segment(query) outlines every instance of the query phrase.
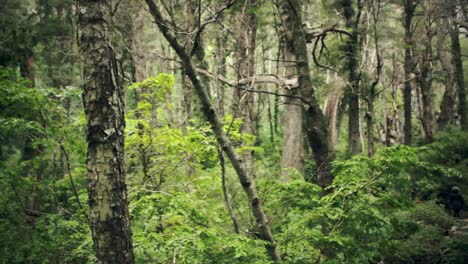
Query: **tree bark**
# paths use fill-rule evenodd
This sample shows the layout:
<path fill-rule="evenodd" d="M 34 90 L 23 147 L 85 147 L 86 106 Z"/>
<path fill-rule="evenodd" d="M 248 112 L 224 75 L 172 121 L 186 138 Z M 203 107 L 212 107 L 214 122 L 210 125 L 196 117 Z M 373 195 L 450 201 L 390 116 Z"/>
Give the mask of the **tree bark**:
<path fill-rule="evenodd" d="M 436 45 L 437 51 L 437 56 L 442 66 L 445 71 L 446 77 L 446 82 L 444 94 L 440 106 L 440 114 L 437 120 L 437 126 L 439 130 L 444 130 L 449 124 L 453 123 L 455 116 L 455 103 L 456 91 L 454 74 L 454 70 L 452 65 L 446 55 L 445 47 L 444 43 L 447 32 L 445 31 L 448 27 L 447 20 L 443 18 L 441 18 L 436 21 L 437 23 L 437 41 Z"/>
<path fill-rule="evenodd" d="M 421 123 L 424 133 L 426 143 L 432 143 L 434 135 L 433 127 L 434 119 L 433 107 L 432 84 L 432 62 L 433 58 L 432 51 L 432 40 L 433 34 L 431 26 L 431 13 L 430 6 L 426 6 L 424 22 L 425 27 L 425 31 L 424 48 L 421 54 L 421 59 L 419 65 L 419 75 L 417 79 L 421 91 L 422 113 Z"/>
<path fill-rule="evenodd" d="M 249 10 L 257 5 L 257 0 L 247 0 L 241 11 L 241 15 L 238 42 L 238 79 L 251 78 L 255 76 L 255 52 L 256 44 L 257 18 L 255 13 Z M 254 125 L 255 121 L 254 110 L 254 93 L 246 90 L 251 88 L 255 82 L 253 81 L 246 83 L 239 87 L 235 87 L 235 97 L 234 102 L 237 102 L 240 111 L 240 115 L 243 121 L 239 132 L 252 135 L 256 135 Z M 248 149 L 243 151 L 244 168 L 248 173 L 249 175 L 253 176 L 254 172 L 253 168 L 254 164 L 254 155 L 253 151 Z M 236 107 L 235 113 L 239 112 Z"/>
<path fill-rule="evenodd" d="M 343 0 L 342 2 L 343 14 L 345 18 L 345 23 L 347 27 L 352 29 L 351 37 L 347 40 L 345 47 L 345 52 L 346 60 L 345 67 L 348 72 L 348 79 L 349 85 L 345 91 L 345 97 L 347 98 L 348 110 L 348 147 L 347 151 L 349 155 L 359 154 L 362 150 L 360 144 L 360 129 L 359 122 L 360 118 L 359 95 L 359 85 L 358 62 L 357 58 L 359 41 L 359 34 L 358 29 L 360 21 L 360 17 L 362 6 L 362 0 L 357 0 L 357 13 L 355 16 L 355 11 L 352 6 L 352 0 Z"/>
<path fill-rule="evenodd" d="M 463 67 L 461 56 L 461 50 L 459 36 L 459 26 L 457 22 L 456 0 L 450 0 L 451 18 L 451 27 L 450 34 L 451 40 L 452 62 L 454 66 L 454 72 L 457 86 L 458 98 L 458 113 L 460 117 L 460 123 L 461 129 L 465 131 L 468 130 L 467 104 L 466 99 L 466 94 L 464 82 Z"/>
<path fill-rule="evenodd" d="M 404 0 L 404 27 L 405 31 L 404 40 L 405 44 L 404 67 L 404 74 L 405 78 L 404 83 L 403 99 L 404 103 L 404 145 L 411 145 L 412 141 L 412 95 L 411 78 L 413 69 L 412 56 L 412 47 L 413 43 L 412 40 L 413 36 L 411 27 L 415 9 L 416 7 L 413 0 Z"/>
<path fill-rule="evenodd" d="M 212 129 L 219 144 L 231 162 L 236 172 L 243 189 L 247 196 L 255 218 L 258 231 L 261 239 L 265 241 L 265 246 L 270 257 L 273 261 L 277 262 L 281 260 L 280 256 L 277 250 L 276 242 L 273 237 L 268 219 L 264 212 L 262 203 L 258 196 L 255 184 L 242 165 L 242 160 L 236 151 L 223 129 L 223 126 L 211 102 L 207 92 L 203 86 L 193 64 L 190 56 L 180 44 L 175 36 L 165 25 L 165 21 L 153 0 L 145 0 L 154 19 L 157 26 L 180 58 L 184 71 L 192 83 L 194 89 L 200 100 L 202 111 L 211 125 Z"/>
<path fill-rule="evenodd" d="M 367 126 L 368 148 L 368 156 L 371 157 L 374 155 L 374 102 L 376 95 L 376 87 L 380 80 L 383 64 L 381 57 L 379 46 L 379 40 L 378 29 L 377 24 L 379 20 L 380 10 L 380 0 L 376 2 L 377 7 L 373 2 L 371 3 L 372 7 L 373 26 L 374 36 L 375 53 L 376 59 L 376 75 L 370 86 L 368 98 L 367 102 L 368 106 L 368 111 L 366 120 Z"/>
<path fill-rule="evenodd" d="M 217 75 L 226 76 L 227 69 L 226 64 L 226 48 L 225 48 L 227 37 L 224 33 L 220 33 L 216 38 L 216 45 L 217 49 L 216 56 L 217 60 L 215 66 L 216 64 L 216 70 L 214 71 Z M 225 85 L 216 77 L 215 83 L 217 99 L 217 110 L 219 114 L 222 119 L 225 115 Z"/>
<path fill-rule="evenodd" d="M 125 99 L 114 51 L 110 44 L 112 40 L 111 33 L 109 29 L 111 21 L 111 1 L 105 0 L 80 0 L 78 4 L 79 45 L 83 66 L 82 75 L 84 92 L 83 97 L 84 108 L 87 120 L 87 140 L 88 144 L 87 165 L 89 180 L 88 190 L 91 228 L 95 251 L 98 262 L 104 264 L 127 263 L 134 263 L 134 258 L 125 181 L 124 158 L 124 105 Z"/>
<path fill-rule="evenodd" d="M 304 175 L 304 155 L 304 145 L 303 122 L 303 108 L 302 101 L 296 97 L 288 97 L 284 98 L 283 149 L 281 164 L 282 170 L 282 182 L 289 182 L 290 179 L 289 174 L 293 168 L 302 175 Z M 292 47 L 288 48 L 285 44 L 283 52 L 285 75 L 287 79 L 295 77 L 297 72 L 296 65 L 296 57 L 291 51 Z M 300 87 L 294 87 L 287 90 L 289 95 L 300 96 Z"/>
<path fill-rule="evenodd" d="M 240 234 L 239 224 L 238 223 L 237 218 L 234 212 L 229 194 L 227 189 L 226 182 L 226 174 L 225 161 L 224 154 L 221 149 L 218 145 L 218 154 L 220 162 L 221 172 L 222 189 L 223 193 L 223 197 L 230 216 L 231 220 L 233 224 L 234 231 L 236 234 Z"/>
<path fill-rule="evenodd" d="M 312 149 L 317 168 L 316 171 L 318 185 L 324 187 L 328 186 L 333 180 L 333 175 L 331 172 L 331 162 L 333 158 L 328 142 L 328 136 L 327 123 L 315 97 L 310 74 L 305 34 L 302 28 L 301 7 L 301 1 L 295 0 L 277 0 L 276 5 L 280 13 L 281 20 L 283 25 L 285 44 L 286 47 L 284 51 L 288 62 L 295 64 L 295 73 L 298 77 L 300 93 L 302 97 L 307 103 L 301 102 L 301 108 L 303 108 L 306 127 L 307 138 Z M 312 177 L 308 176 L 306 180 L 312 180 Z"/>

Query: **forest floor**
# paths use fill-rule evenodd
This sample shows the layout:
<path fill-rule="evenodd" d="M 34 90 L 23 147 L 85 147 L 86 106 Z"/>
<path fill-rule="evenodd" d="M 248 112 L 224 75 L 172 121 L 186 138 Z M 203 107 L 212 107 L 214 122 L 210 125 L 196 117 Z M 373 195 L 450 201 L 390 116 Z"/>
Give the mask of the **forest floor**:
<path fill-rule="evenodd" d="M 451 233 L 454 235 L 468 235 L 468 217 L 464 217 L 462 218 L 457 218 L 455 219 L 455 223 L 451 228 Z"/>

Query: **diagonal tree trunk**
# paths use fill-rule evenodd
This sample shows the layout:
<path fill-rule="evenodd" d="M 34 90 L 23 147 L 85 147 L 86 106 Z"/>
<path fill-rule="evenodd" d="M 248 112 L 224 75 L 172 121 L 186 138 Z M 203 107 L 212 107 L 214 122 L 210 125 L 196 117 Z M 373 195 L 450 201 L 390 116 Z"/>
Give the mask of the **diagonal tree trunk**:
<path fill-rule="evenodd" d="M 265 246 L 271 259 L 276 262 L 280 261 L 280 256 L 277 250 L 277 246 L 272 234 L 269 222 L 265 213 L 254 182 L 242 165 L 242 160 L 231 143 L 223 129 L 223 125 L 219 119 L 214 107 L 211 102 L 208 94 L 206 90 L 203 86 L 193 64 L 190 56 L 179 42 L 176 37 L 165 25 L 165 21 L 153 0 L 145 0 L 158 27 L 167 40 L 178 55 L 186 74 L 192 83 L 194 89 L 200 100 L 201 109 L 211 126 L 219 145 L 226 154 L 233 166 L 236 172 L 244 191 L 248 197 L 253 214 L 255 218 L 258 232 L 261 239 L 265 241 Z"/>
<path fill-rule="evenodd" d="M 84 107 L 87 120 L 87 140 L 88 144 L 87 165 L 89 180 L 88 190 L 91 228 L 95 251 L 98 262 L 103 264 L 134 263 L 134 258 L 125 181 L 124 158 L 124 93 L 113 48 L 110 45 L 112 39 L 110 30 L 112 1 L 104 0 L 79 0 L 78 7 L 79 46 L 83 64 L 83 70 L 82 74 L 84 91 L 83 96 Z"/>

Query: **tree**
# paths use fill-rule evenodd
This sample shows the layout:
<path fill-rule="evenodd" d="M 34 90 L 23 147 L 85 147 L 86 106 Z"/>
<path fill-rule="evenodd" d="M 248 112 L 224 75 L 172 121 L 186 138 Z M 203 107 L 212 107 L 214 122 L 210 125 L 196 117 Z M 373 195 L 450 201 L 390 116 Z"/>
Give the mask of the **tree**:
<path fill-rule="evenodd" d="M 454 74 L 454 68 L 446 54 L 445 42 L 447 33 L 448 33 L 447 29 L 450 29 L 448 22 L 447 15 L 445 10 L 447 10 L 446 5 L 441 4 L 443 5 L 439 5 L 442 15 L 436 20 L 437 26 L 436 28 L 437 32 L 437 39 L 436 43 L 437 53 L 437 57 L 442 67 L 445 72 L 446 78 L 445 85 L 445 89 L 440 105 L 440 114 L 437 120 L 437 126 L 439 130 L 444 130 L 449 124 L 453 124 L 455 120 L 455 110 L 456 88 Z"/>
<path fill-rule="evenodd" d="M 460 125 L 463 130 L 468 130 L 467 104 L 466 99 L 466 94 L 464 82 L 463 68 L 463 64 L 461 58 L 461 52 L 459 34 L 459 24 L 457 21 L 457 9 L 456 0 L 450 0 L 449 3 L 451 14 L 450 32 L 452 57 L 452 62 L 454 66 L 454 71 L 457 87 L 459 105 L 458 108 L 458 113 L 460 117 Z"/>
<path fill-rule="evenodd" d="M 413 0 L 403 0 L 404 8 L 404 27 L 405 31 L 404 40 L 405 45 L 404 52 L 405 52 L 404 59 L 404 88 L 403 92 L 404 104 L 404 144 L 411 145 L 412 139 L 412 94 L 411 79 L 413 69 L 412 54 L 412 21 L 414 14 L 416 6 Z"/>
<path fill-rule="evenodd" d="M 251 78 L 255 76 L 255 55 L 257 26 L 257 18 L 253 10 L 258 4 L 256 0 L 249 0 L 242 8 L 240 16 L 240 22 L 238 41 L 238 48 L 237 55 L 238 65 L 237 69 L 238 79 Z M 239 110 L 243 122 L 241 128 L 241 133 L 245 133 L 253 135 L 255 134 L 255 130 L 254 125 L 255 121 L 254 110 L 255 103 L 254 98 L 254 93 L 247 90 L 254 85 L 254 81 L 253 80 L 239 87 L 235 87 L 234 93 L 235 91 L 234 100 L 235 104 L 234 117 Z M 254 175 L 253 167 L 254 159 L 254 154 L 252 150 L 248 149 L 243 152 L 243 157 L 245 169 L 250 175 Z"/>
<path fill-rule="evenodd" d="M 124 101 L 125 97 L 115 52 L 111 44 L 113 40 L 110 29 L 112 1 L 104 0 L 93 1 L 89 0 L 80 0 L 78 4 L 78 16 L 79 38 L 78 42 L 83 63 L 83 101 L 87 122 L 87 141 L 88 145 L 87 158 L 87 165 L 89 180 L 88 192 L 90 212 L 90 220 L 95 252 L 99 263 L 134 263 L 134 259 L 128 207 L 123 155 L 124 137 Z"/>
<path fill-rule="evenodd" d="M 333 155 L 328 144 L 328 133 L 326 120 L 318 104 L 314 94 L 313 84 L 311 79 L 307 52 L 307 45 L 305 33 L 302 28 L 301 5 L 300 1 L 294 0 L 289 1 L 285 0 L 277 0 L 276 5 L 279 11 L 284 31 L 285 45 L 285 58 L 289 58 L 288 62 L 295 66 L 295 73 L 298 77 L 298 85 L 301 98 L 300 102 L 303 110 L 306 125 L 305 129 L 309 143 L 314 153 L 314 158 L 317 167 L 316 171 L 318 184 L 323 187 L 328 186 L 333 180 L 333 175 L 331 172 L 331 162 L 333 159 Z M 310 181 L 313 178 L 309 176 L 305 179 Z"/>
<path fill-rule="evenodd" d="M 433 74 L 434 70 L 432 66 L 433 59 L 432 42 L 434 35 L 433 22 L 434 24 L 434 5 L 433 1 L 425 1 L 423 5 L 424 16 L 423 20 L 424 26 L 423 34 L 424 34 L 422 43 L 423 45 L 422 50 L 418 51 L 419 67 L 416 78 L 417 83 L 419 84 L 421 99 L 420 109 L 421 113 L 420 118 L 421 124 L 424 134 L 424 138 L 427 143 L 431 143 L 434 137 L 433 124 L 434 123 L 433 102 Z"/>
<path fill-rule="evenodd" d="M 343 0 L 342 3 L 343 14 L 345 19 L 345 25 L 352 30 L 350 38 L 347 41 L 344 47 L 346 62 L 344 67 L 348 74 L 348 80 L 349 84 L 345 91 L 345 97 L 347 101 L 348 107 L 348 154 L 353 155 L 361 152 L 362 150 L 360 144 L 360 121 L 359 92 L 360 75 L 358 71 L 359 64 L 358 59 L 358 53 L 360 48 L 359 43 L 359 28 L 362 6 L 362 0 L 357 0 L 357 14 L 353 7 L 352 0 Z"/>
<path fill-rule="evenodd" d="M 374 112 L 374 102 L 376 95 L 376 87 L 380 80 L 380 77 L 382 73 L 383 64 L 382 60 L 382 56 L 379 49 L 379 36 L 378 29 L 377 25 L 379 20 L 381 4 L 380 0 L 375 2 L 377 3 L 371 2 L 370 4 L 372 20 L 373 24 L 375 52 L 376 62 L 376 75 L 374 79 L 370 85 L 367 100 L 367 111 L 366 116 L 368 144 L 368 156 L 371 157 L 373 156 L 375 147 L 374 146 L 374 132 L 373 130 L 375 113 Z"/>
<path fill-rule="evenodd" d="M 304 152 L 304 132 L 303 120 L 304 116 L 302 103 L 300 99 L 301 91 L 299 86 L 287 87 L 289 97 L 285 97 L 284 102 L 284 120 L 283 149 L 281 165 L 283 172 L 284 181 L 288 181 L 290 168 L 293 168 L 300 173 L 304 174 L 305 153 Z M 284 65 L 285 77 L 290 79 L 297 77 L 296 58 L 294 52 L 294 48 L 290 40 L 284 32 L 282 36 L 283 45 L 279 45 L 284 49 L 282 50 Z M 284 12 L 278 8 L 280 12 Z M 289 26 L 287 29 L 290 30 Z"/>
<path fill-rule="evenodd" d="M 190 55 L 180 43 L 172 31 L 169 31 L 164 18 L 153 0 L 145 0 L 157 26 L 171 46 L 175 51 L 181 60 L 182 66 L 186 74 L 190 80 L 197 95 L 200 101 L 202 111 L 212 128 L 218 143 L 231 162 L 236 172 L 240 182 L 247 196 L 255 218 L 256 226 L 260 239 L 264 240 L 266 249 L 272 261 L 279 262 L 281 258 L 277 250 L 276 242 L 272 234 L 269 222 L 263 208 L 262 203 L 258 195 L 256 186 L 254 181 L 242 165 L 243 161 L 237 153 L 223 129 L 223 126 L 214 107 L 211 102 L 207 91 L 203 86 L 194 66 Z M 226 5 L 226 9 L 235 2 L 231 1 Z M 201 34 L 202 27 L 198 28 Z"/>

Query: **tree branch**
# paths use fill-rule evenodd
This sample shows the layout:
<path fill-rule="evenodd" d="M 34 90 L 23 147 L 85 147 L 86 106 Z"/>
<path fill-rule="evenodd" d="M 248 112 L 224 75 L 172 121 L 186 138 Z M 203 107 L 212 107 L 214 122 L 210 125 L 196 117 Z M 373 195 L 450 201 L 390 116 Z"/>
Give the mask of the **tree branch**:
<path fill-rule="evenodd" d="M 233 5 L 234 5 L 237 0 L 231 0 L 231 1 L 217 11 L 208 19 L 202 23 L 201 23 L 195 33 L 194 43 L 190 52 L 190 56 L 194 56 L 193 55 L 197 49 L 200 44 L 200 37 L 202 32 L 206 26 L 217 21 L 222 13 Z M 199 23 L 201 18 L 199 16 Z M 198 8 L 201 9 L 201 6 Z M 198 15 L 201 16 L 201 14 Z"/>
<path fill-rule="evenodd" d="M 335 33 L 349 35 L 347 36 L 352 37 L 351 33 L 345 30 L 336 28 L 338 24 L 336 24 L 323 28 L 312 28 L 306 27 L 304 31 L 305 31 L 305 35 L 307 43 L 312 43 L 315 38 L 321 37 L 325 35 L 329 32 Z"/>

